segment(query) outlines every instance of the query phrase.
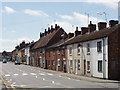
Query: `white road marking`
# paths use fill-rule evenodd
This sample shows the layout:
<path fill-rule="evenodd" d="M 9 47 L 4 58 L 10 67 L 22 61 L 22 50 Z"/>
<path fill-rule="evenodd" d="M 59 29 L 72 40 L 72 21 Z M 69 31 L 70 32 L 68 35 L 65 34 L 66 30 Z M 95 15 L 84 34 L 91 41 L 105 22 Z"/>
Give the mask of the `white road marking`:
<path fill-rule="evenodd" d="M 53 76 L 53 74 L 49 73 L 47 73 L 48 75 Z"/>
<path fill-rule="evenodd" d="M 29 75 L 26 73 L 21 74 L 24 76 L 25 75 Z"/>
<path fill-rule="evenodd" d="M 17 76 L 19 74 L 14 74 L 14 76 Z"/>
<path fill-rule="evenodd" d="M 45 78 L 42 79 L 45 80 Z"/>
<path fill-rule="evenodd" d="M 52 81 L 53 84 L 56 82 Z"/>
<path fill-rule="evenodd" d="M 7 77 L 11 75 L 9 74 L 4 75 Z"/>
<path fill-rule="evenodd" d="M 11 79 L 7 82 L 11 82 L 13 80 Z"/>
<path fill-rule="evenodd" d="M 10 85 L 13 86 L 17 83 L 15 82 L 14 82 Z"/>
<path fill-rule="evenodd" d="M 63 76 L 58 76 L 61 77 Z"/>
<path fill-rule="evenodd" d="M 37 75 L 34 73 L 29 73 L 32 75 Z"/>
<path fill-rule="evenodd" d="M 38 74 L 43 75 L 44 75 L 46 74 L 40 73 Z"/>
<path fill-rule="evenodd" d="M 37 75 L 36 78 L 38 78 Z"/>
<path fill-rule="evenodd" d="M 70 79 L 72 78 L 67 78 Z"/>

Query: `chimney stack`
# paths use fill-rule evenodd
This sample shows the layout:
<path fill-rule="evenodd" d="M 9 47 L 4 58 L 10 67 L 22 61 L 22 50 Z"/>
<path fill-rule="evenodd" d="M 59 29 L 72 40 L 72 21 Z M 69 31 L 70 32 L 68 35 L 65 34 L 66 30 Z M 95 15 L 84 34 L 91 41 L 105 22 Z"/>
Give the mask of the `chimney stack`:
<path fill-rule="evenodd" d="M 109 22 L 109 26 L 112 27 L 116 25 L 117 23 L 118 25 L 118 21 L 116 20 L 110 20 Z"/>
<path fill-rule="evenodd" d="M 51 25 L 51 34 L 53 31 L 53 25 Z"/>
<path fill-rule="evenodd" d="M 48 27 L 48 35 L 50 32 L 50 27 Z"/>
<path fill-rule="evenodd" d="M 47 35 L 47 31 L 46 28 L 44 34 Z"/>
<path fill-rule="evenodd" d="M 42 37 L 42 33 L 40 31 L 40 39 Z"/>
<path fill-rule="evenodd" d="M 69 33 L 68 36 L 68 38 L 74 37 L 74 33 Z"/>
<path fill-rule="evenodd" d="M 81 29 L 82 35 L 88 33 L 88 27 L 81 27 Z"/>
<path fill-rule="evenodd" d="M 78 27 L 76 27 L 75 36 L 77 36 L 81 34 L 81 31 L 78 31 Z"/>
<path fill-rule="evenodd" d="M 106 22 L 99 22 L 98 25 L 98 30 L 102 30 L 102 29 L 106 28 L 107 24 Z"/>
<path fill-rule="evenodd" d="M 88 24 L 89 31 L 90 33 L 96 30 L 96 24 L 92 24 L 92 22 L 91 20 L 89 26 Z"/>

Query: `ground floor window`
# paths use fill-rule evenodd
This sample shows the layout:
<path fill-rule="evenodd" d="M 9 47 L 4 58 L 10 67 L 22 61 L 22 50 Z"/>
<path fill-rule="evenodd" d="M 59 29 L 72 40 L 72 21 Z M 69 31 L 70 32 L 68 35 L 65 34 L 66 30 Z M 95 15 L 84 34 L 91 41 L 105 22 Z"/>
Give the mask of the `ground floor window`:
<path fill-rule="evenodd" d="M 52 65 L 55 65 L 55 60 L 52 60 Z"/>
<path fill-rule="evenodd" d="M 60 59 L 58 59 L 58 66 L 60 66 Z"/>
<path fill-rule="evenodd" d="M 80 60 L 78 58 L 78 70 L 80 70 Z"/>
<path fill-rule="evenodd" d="M 90 61 L 87 61 L 87 71 L 90 72 Z"/>
<path fill-rule="evenodd" d="M 70 66 L 72 69 L 72 60 L 70 60 Z"/>
<path fill-rule="evenodd" d="M 102 72 L 102 60 L 99 60 L 98 63 L 98 72 Z"/>

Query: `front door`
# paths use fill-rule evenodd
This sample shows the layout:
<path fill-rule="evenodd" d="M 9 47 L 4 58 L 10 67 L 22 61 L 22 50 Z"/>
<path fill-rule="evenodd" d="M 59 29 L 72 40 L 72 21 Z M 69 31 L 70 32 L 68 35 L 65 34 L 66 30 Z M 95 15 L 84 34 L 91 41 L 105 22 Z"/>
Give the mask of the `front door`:
<path fill-rule="evenodd" d="M 84 60 L 84 75 L 86 75 L 86 60 Z"/>

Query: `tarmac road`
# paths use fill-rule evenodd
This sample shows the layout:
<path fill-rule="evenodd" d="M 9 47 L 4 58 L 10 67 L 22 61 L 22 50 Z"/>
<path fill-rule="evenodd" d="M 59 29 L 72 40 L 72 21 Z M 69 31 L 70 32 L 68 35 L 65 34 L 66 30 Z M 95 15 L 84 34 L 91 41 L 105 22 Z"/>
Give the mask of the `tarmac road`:
<path fill-rule="evenodd" d="M 15 88 L 13 89 L 20 88 L 35 88 L 33 89 L 42 88 L 70 88 L 68 89 L 72 88 L 76 90 L 76 88 L 80 88 L 78 89 L 81 90 L 88 88 L 89 90 L 89 88 L 94 88 L 96 90 L 95 88 L 98 88 L 104 90 L 102 89 L 108 90 L 106 89 L 110 90 L 110 88 L 118 88 L 118 83 L 108 83 L 110 84 L 102 83 L 92 82 L 84 80 L 75 79 L 67 77 L 65 77 L 59 74 L 62 74 L 58 72 L 48 72 L 48 70 L 45 70 L 38 67 L 34 67 L 26 65 L 14 65 L 14 63 L 10 62 L 4 64 L 0 62 L 0 65 L 2 65 L 2 75 L 1 75 L 7 88 Z M 116 90 L 114 89 L 113 89 L 111 90 Z M 94 89 L 90 89 L 92 90 Z"/>

